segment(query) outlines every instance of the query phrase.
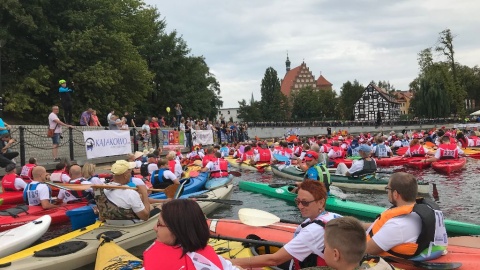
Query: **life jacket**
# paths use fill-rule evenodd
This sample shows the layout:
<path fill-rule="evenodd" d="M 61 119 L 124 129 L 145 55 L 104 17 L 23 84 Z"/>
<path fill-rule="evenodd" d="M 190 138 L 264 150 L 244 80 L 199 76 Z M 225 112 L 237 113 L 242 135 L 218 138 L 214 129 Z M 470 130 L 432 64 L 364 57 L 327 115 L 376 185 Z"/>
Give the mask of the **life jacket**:
<path fill-rule="evenodd" d="M 215 158 L 216 157 L 212 154 L 207 154 L 209 155 L 205 155 L 202 161 L 202 167 L 205 167 L 208 163 L 210 160 L 214 160 Z M 174 172 L 174 170 L 170 170 L 173 172 Z"/>
<path fill-rule="evenodd" d="M 330 173 L 324 164 L 318 164 L 313 166 L 317 171 L 317 179 L 313 179 L 313 180 L 317 180 L 323 183 L 324 183 L 325 186 L 328 193 L 330 191 L 329 187 L 331 184 L 331 180 Z M 307 176 L 309 175 L 305 174 L 305 178 L 309 177 Z"/>
<path fill-rule="evenodd" d="M 155 163 L 144 162 L 146 163 L 142 163 L 142 165 L 140 167 L 140 173 L 143 177 L 147 177 L 149 176 L 148 167 L 150 164 L 154 164 Z"/>
<path fill-rule="evenodd" d="M 415 243 L 404 243 L 396 246 L 389 250 L 378 255 L 383 256 L 394 256 L 408 259 L 415 258 L 416 260 L 419 255 L 423 260 L 429 260 L 437 258 L 442 255 L 448 243 L 447 235 L 443 217 L 443 213 L 439 210 L 438 206 L 432 201 L 422 198 L 417 199 L 415 204 L 396 207 L 393 207 L 380 214 L 367 233 L 367 241 L 369 241 L 381 228 L 386 222 L 392 218 L 409 214 L 414 212 L 420 216 L 422 226 L 420 234 Z"/>
<path fill-rule="evenodd" d="M 150 270 L 179 269 L 187 269 L 191 270 L 195 269 L 210 270 L 221 270 L 223 269 L 221 261 L 213 248 L 208 245 L 203 249 L 195 252 L 188 252 L 186 255 L 182 256 L 182 248 L 177 246 L 170 246 L 156 240 L 155 240 L 153 244 L 144 251 L 143 256 L 144 261 L 143 264 L 144 268 Z M 159 264 L 159 255 L 163 262 Z"/>
<path fill-rule="evenodd" d="M 416 145 L 409 147 L 409 151 L 411 156 L 414 157 L 424 157 L 426 155 L 424 147 L 422 145 L 418 144 L 419 145 Z"/>
<path fill-rule="evenodd" d="M 374 155 L 377 157 L 383 158 L 384 157 L 388 157 L 388 152 L 386 146 L 383 144 L 378 144 L 377 146 L 376 144 L 376 149 Z"/>
<path fill-rule="evenodd" d="M 244 162 L 242 161 L 247 161 L 251 159 L 254 159 L 255 154 L 254 154 L 253 150 L 249 150 L 251 151 L 246 152 L 245 151 L 241 157 L 241 161 Z"/>
<path fill-rule="evenodd" d="M 172 184 L 173 184 L 173 181 L 164 177 L 164 172 L 169 169 L 162 168 L 153 172 L 152 173 L 150 180 L 152 184 L 153 188 L 158 189 L 163 189 L 167 187 Z"/>
<path fill-rule="evenodd" d="M 320 256 L 316 254 L 313 253 L 308 256 L 302 261 L 301 262 L 298 260 L 294 258 L 294 268 L 295 270 L 305 268 L 317 266 L 327 266 L 327 265 L 324 259 Z M 323 228 L 325 228 L 325 224 L 330 220 L 336 218 L 336 216 L 334 215 L 329 215 L 325 218 L 323 214 L 316 218 L 318 219 L 300 224 L 297 228 L 294 234 L 295 237 L 300 231 L 302 229 L 312 224 L 316 224 L 322 227 Z M 327 214 L 329 214 L 328 211 Z"/>
<path fill-rule="evenodd" d="M 168 165 L 171 172 L 175 173 L 175 171 L 176 161 L 174 160 L 170 160 L 169 162 L 168 160 Z"/>
<path fill-rule="evenodd" d="M 402 139 L 401 142 L 402 147 L 406 147 L 409 146 L 409 141 L 405 139 Z"/>
<path fill-rule="evenodd" d="M 38 165 L 34 164 L 28 163 L 23 166 L 20 175 L 20 177 L 25 180 L 30 180 L 30 182 L 33 178 L 32 174 L 33 168 L 37 166 Z"/>
<path fill-rule="evenodd" d="M 134 188 L 136 187 L 136 185 L 133 181 L 133 176 L 132 176 L 127 184 L 127 186 Z"/>
<path fill-rule="evenodd" d="M 452 144 L 456 144 L 456 141 L 454 137 L 449 137 L 451 145 Z"/>
<path fill-rule="evenodd" d="M 365 160 L 367 159 L 362 159 L 364 164 L 362 170 L 358 171 L 353 173 L 352 176 L 359 176 L 361 175 L 375 173 L 377 169 L 377 166 L 375 161 L 373 158 L 369 161 Z"/>
<path fill-rule="evenodd" d="M 258 149 L 259 157 L 259 161 L 257 161 L 257 165 L 258 164 L 270 163 L 271 159 L 271 153 L 269 149 L 260 148 Z"/>
<path fill-rule="evenodd" d="M 357 147 L 350 147 L 351 156 L 360 156 L 359 151 L 359 146 L 361 145 L 357 145 Z"/>
<path fill-rule="evenodd" d="M 211 177 L 214 178 L 227 177 L 229 173 L 228 172 L 228 161 L 225 160 L 220 158 L 216 158 L 216 160 L 210 160 L 210 162 L 213 162 L 213 168 L 211 172 Z"/>
<path fill-rule="evenodd" d="M 7 174 L 2 178 L 1 185 L 3 190 L 6 191 L 19 191 L 19 190 L 15 188 L 15 180 L 18 176 L 14 173 L 10 173 L 12 174 Z"/>
<path fill-rule="evenodd" d="M 38 193 L 36 189 L 39 184 L 44 184 L 46 185 L 45 183 L 28 183 L 23 192 L 23 199 L 25 203 L 25 204 L 34 206 L 39 205 L 41 205 L 41 202 L 39 198 Z M 51 190 L 49 186 L 47 185 L 48 191 L 49 189 L 49 196 L 51 199 Z"/>
<path fill-rule="evenodd" d="M 198 155 L 198 151 L 192 151 L 189 155 L 189 157 L 190 161 L 201 160 L 201 158 L 199 154 Z"/>
<path fill-rule="evenodd" d="M 105 194 L 103 189 L 94 189 L 94 193 L 95 201 L 97 205 L 99 212 L 99 216 L 101 220 L 128 220 L 139 219 L 138 217 L 132 209 L 127 209 L 119 207 L 109 200 Z"/>
<path fill-rule="evenodd" d="M 334 146 L 330 149 L 333 150 L 334 154 L 331 158 L 332 159 L 339 158 L 343 158 L 344 156 L 344 151 L 341 147 L 337 146 Z"/>
<path fill-rule="evenodd" d="M 470 139 L 472 139 L 474 143 L 473 147 L 474 146 L 480 146 L 480 138 L 476 136 L 470 136 Z"/>
<path fill-rule="evenodd" d="M 54 170 L 50 176 L 50 181 L 51 181 L 55 183 L 63 183 L 62 177 L 64 176 L 62 175 L 67 175 L 64 169 L 60 170 Z"/>
<path fill-rule="evenodd" d="M 292 149 L 288 148 L 282 148 L 279 153 L 284 156 L 289 157 L 289 158 L 292 157 L 293 153 Z"/>
<path fill-rule="evenodd" d="M 440 152 L 440 159 L 454 159 L 458 158 L 458 154 L 457 145 L 455 144 L 440 144 L 438 148 L 439 148 Z"/>
<path fill-rule="evenodd" d="M 88 201 L 91 199 L 93 199 L 93 194 L 92 196 L 91 192 L 84 190 L 76 190 L 78 191 L 73 190 L 69 190 L 68 192 L 81 201 Z M 71 180 L 70 179 L 69 184 L 80 184 L 85 181 L 88 181 L 82 177 L 82 178 Z"/>

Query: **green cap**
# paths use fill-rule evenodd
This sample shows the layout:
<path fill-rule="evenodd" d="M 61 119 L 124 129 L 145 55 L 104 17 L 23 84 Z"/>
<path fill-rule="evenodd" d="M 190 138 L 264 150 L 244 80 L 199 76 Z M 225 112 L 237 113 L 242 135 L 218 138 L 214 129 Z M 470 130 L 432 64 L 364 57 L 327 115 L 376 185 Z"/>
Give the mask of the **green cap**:
<path fill-rule="evenodd" d="M 60 80 L 59 79 L 59 84 L 63 84 L 66 83 L 66 80 L 62 80 L 64 79 Z"/>

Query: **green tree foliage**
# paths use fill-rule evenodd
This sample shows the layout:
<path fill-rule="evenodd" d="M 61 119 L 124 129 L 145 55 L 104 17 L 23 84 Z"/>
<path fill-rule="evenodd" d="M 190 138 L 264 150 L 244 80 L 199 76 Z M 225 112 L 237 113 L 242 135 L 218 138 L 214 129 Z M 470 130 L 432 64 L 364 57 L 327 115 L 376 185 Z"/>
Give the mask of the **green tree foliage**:
<path fill-rule="evenodd" d="M 266 69 L 261 85 L 261 101 L 262 115 L 264 120 L 269 121 L 278 121 L 285 120 L 285 106 L 282 111 L 282 95 L 280 87 L 280 82 L 277 75 L 277 71 L 271 67 Z"/>
<path fill-rule="evenodd" d="M 262 121 L 261 106 L 261 102 L 259 101 L 255 101 L 252 99 L 248 105 L 246 101 L 247 100 L 243 99 L 242 100 L 242 101 L 237 102 L 239 103 L 238 118 L 242 119 L 242 121 L 251 122 L 255 122 Z"/>
<path fill-rule="evenodd" d="M 349 81 L 346 82 L 342 85 L 338 103 L 339 103 L 340 112 L 343 119 L 352 120 L 354 119 L 354 107 L 355 103 L 359 100 L 363 93 L 366 88 L 356 80 L 354 80 L 353 83 Z"/>
<path fill-rule="evenodd" d="M 296 93 L 292 95 L 293 104 L 292 109 L 292 115 L 293 119 L 298 120 L 319 120 L 327 118 L 338 118 L 338 106 L 337 108 L 338 101 L 335 92 L 330 90 L 318 90 L 309 86 L 301 89 Z"/>
<path fill-rule="evenodd" d="M 200 117 L 214 117 L 221 103 L 220 86 L 217 80 L 210 72 L 204 58 L 191 55 L 187 45 L 175 31 L 170 33 L 165 32 L 166 22 L 160 18 L 160 14 L 157 9 L 146 5 L 140 0 L 83 0 L 61 1 L 48 0 L 34 1 L 7 0 L 3 2 L 0 11 L 0 39 L 5 40 L 6 44 L 2 50 L 2 78 L 6 101 L 5 110 L 19 117 L 28 117 L 32 120 L 44 121 L 51 105 L 59 104 L 58 89 L 58 80 L 75 81 L 76 90 L 73 95 L 74 111 L 77 115 L 87 107 L 94 107 L 101 115 L 113 108 L 117 111 L 134 111 L 150 115 L 166 114 L 165 109 L 179 103 L 183 105 L 185 115 Z"/>

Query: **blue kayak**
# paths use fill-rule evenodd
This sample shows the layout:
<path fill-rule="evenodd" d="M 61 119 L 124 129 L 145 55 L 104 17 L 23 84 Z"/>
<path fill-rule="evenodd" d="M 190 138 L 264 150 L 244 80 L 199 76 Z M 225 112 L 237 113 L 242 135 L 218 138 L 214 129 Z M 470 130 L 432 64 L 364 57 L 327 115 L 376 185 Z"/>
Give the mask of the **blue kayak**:
<path fill-rule="evenodd" d="M 230 175 L 226 176 L 228 177 L 212 178 L 208 179 L 206 183 L 205 184 L 205 189 L 210 190 L 216 189 L 216 188 L 224 186 L 232 181 L 232 180 L 234 176 L 230 174 Z"/>
<path fill-rule="evenodd" d="M 203 189 L 208 178 L 209 174 L 208 172 L 202 172 L 196 177 L 192 177 L 186 180 L 187 181 L 188 181 L 184 186 L 183 194 L 185 195 L 199 191 Z M 166 197 L 165 193 L 161 192 L 159 193 L 155 193 L 150 195 L 149 197 L 156 199 L 166 199 Z"/>

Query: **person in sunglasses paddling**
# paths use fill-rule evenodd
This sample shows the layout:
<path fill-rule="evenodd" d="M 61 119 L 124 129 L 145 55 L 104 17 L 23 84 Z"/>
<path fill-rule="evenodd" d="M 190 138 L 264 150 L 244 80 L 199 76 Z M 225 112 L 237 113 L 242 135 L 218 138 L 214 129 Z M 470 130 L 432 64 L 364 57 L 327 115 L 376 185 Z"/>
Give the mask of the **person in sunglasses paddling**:
<path fill-rule="evenodd" d="M 326 266 L 324 254 L 324 228 L 326 223 L 331 220 L 342 216 L 341 215 L 325 211 L 327 193 L 324 185 L 318 181 L 306 180 L 299 185 L 298 195 L 295 201 L 301 213 L 302 217 L 307 218 L 296 230 L 294 234 L 294 238 L 273 254 L 267 254 L 248 258 L 232 259 L 232 264 L 245 268 L 250 268 L 272 266 L 283 264 L 287 262 L 289 264 L 288 269 L 298 269 L 315 266 Z"/>

